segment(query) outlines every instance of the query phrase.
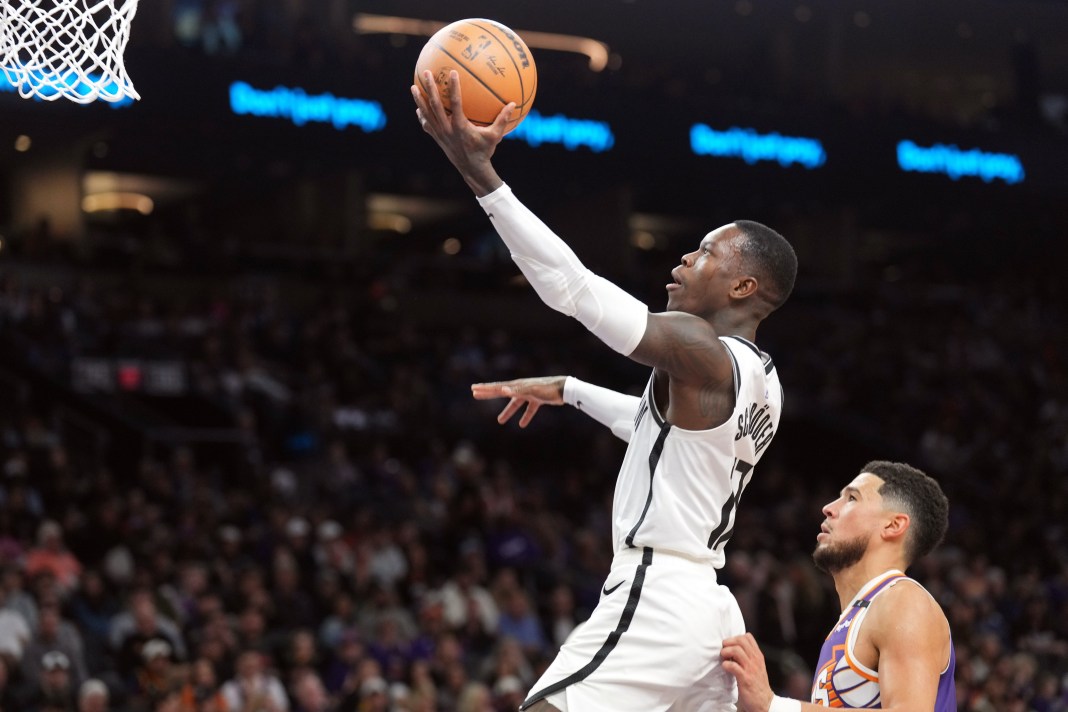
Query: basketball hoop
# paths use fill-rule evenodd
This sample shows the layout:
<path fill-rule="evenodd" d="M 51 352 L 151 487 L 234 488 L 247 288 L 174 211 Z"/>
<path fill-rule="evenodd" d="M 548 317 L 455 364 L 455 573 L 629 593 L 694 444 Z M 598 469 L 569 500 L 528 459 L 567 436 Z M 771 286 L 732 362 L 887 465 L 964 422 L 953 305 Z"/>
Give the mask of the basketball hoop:
<path fill-rule="evenodd" d="M 126 98 L 140 99 L 123 65 L 123 52 L 129 38 L 130 27 L 139 0 L 3 0 L 0 4 L 0 65 L 8 81 L 24 98 L 37 97 L 52 101 L 61 96 L 83 105 L 99 99 L 116 103 Z"/>

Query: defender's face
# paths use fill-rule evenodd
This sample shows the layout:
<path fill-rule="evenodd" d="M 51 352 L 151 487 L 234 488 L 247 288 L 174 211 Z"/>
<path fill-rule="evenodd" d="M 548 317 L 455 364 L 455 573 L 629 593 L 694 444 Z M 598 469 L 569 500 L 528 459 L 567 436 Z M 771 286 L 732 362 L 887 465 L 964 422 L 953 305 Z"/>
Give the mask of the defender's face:
<path fill-rule="evenodd" d="M 817 551 L 822 547 L 831 547 L 861 538 L 868 539 L 878 530 L 885 517 L 881 496 L 878 491 L 883 483 L 882 479 L 871 473 L 861 473 L 850 484 L 843 488 L 838 498 L 827 504 L 822 509 L 825 519 L 817 536 Z"/>
<path fill-rule="evenodd" d="M 680 265 L 671 272 L 673 281 L 666 286 L 668 297 L 667 310 L 681 311 L 705 317 L 725 307 L 729 302 L 730 282 L 735 275 L 739 261 L 739 241 L 744 238 L 736 226 L 729 224 L 707 233 L 696 250 L 683 256 Z"/>

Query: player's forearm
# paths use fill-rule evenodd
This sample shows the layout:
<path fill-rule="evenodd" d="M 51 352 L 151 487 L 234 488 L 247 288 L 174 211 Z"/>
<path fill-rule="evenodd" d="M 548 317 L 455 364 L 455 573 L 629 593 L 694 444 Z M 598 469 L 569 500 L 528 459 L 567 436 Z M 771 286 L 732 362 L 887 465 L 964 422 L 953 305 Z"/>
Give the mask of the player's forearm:
<path fill-rule="evenodd" d="M 589 271 L 566 244 L 514 196 L 507 185 L 502 184 L 490 194 L 479 197 L 479 201 L 519 267 L 540 297 L 548 306 L 579 321 L 596 336 L 619 353 L 630 355 L 644 335 L 648 316 L 648 308 L 618 287 Z"/>
<path fill-rule="evenodd" d="M 576 408 L 608 428 L 618 437 L 626 442 L 630 440 L 634 419 L 640 403 L 640 399 L 588 383 L 570 376 L 565 381 L 563 391 L 564 402 Z"/>

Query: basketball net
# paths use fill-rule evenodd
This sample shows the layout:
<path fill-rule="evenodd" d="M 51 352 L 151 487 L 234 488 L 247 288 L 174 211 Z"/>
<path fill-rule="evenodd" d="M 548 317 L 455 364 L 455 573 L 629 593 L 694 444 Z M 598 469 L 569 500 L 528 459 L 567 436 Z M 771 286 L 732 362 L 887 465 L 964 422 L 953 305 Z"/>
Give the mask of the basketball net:
<path fill-rule="evenodd" d="M 127 97 L 140 99 L 123 65 L 123 52 L 129 38 L 130 27 L 139 0 L 0 0 L 0 65 L 8 81 L 25 99 L 35 96 L 48 100 L 64 97 L 78 103 L 86 104 L 99 99 L 115 103 Z"/>

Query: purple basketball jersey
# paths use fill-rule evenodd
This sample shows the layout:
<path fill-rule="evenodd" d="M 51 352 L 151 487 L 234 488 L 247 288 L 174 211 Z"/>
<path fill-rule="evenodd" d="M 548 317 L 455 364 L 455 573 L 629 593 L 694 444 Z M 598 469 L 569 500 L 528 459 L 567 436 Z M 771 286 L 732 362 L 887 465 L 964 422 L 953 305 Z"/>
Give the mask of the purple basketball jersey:
<path fill-rule="evenodd" d="M 853 646 L 867 610 L 876 596 L 882 591 L 906 577 L 899 571 L 893 570 L 878 576 L 862 588 L 858 597 L 842 616 L 825 640 L 813 682 L 811 700 L 814 704 L 834 708 L 859 708 L 880 709 L 882 705 L 877 671 L 870 670 L 853 658 Z M 936 702 L 932 712 L 957 712 L 954 677 L 955 667 L 955 652 L 951 641 L 949 665 L 940 675 Z"/>

